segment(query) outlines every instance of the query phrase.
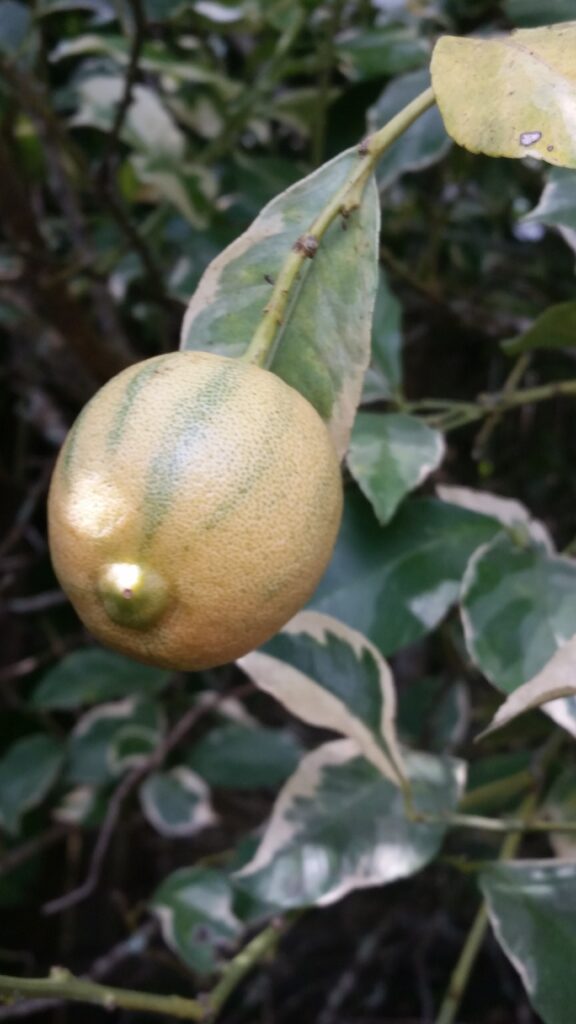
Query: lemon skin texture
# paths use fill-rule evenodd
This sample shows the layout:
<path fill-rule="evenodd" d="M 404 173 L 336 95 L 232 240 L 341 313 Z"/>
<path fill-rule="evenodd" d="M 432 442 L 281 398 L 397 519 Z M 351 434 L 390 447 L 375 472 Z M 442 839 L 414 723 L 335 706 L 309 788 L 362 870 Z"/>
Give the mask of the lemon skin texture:
<path fill-rule="evenodd" d="M 103 643 L 142 662 L 174 669 L 196 670 L 226 663 L 254 649 L 275 633 L 310 598 L 330 558 L 343 510 L 340 465 L 326 426 L 309 402 L 274 374 L 242 362 L 206 352 L 175 352 L 133 365 L 106 384 L 86 406 L 69 433 L 55 467 L 49 495 L 48 512 L 51 555 L 57 577 L 88 629 Z"/>

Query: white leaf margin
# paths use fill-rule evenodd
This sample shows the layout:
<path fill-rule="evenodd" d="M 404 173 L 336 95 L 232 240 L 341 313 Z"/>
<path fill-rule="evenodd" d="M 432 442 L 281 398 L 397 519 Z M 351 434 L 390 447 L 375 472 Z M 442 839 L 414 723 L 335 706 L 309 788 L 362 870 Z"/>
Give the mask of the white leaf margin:
<path fill-rule="evenodd" d="M 160 834 L 167 837 L 188 837 L 216 823 L 218 819 L 213 809 L 210 798 L 210 790 L 202 778 L 186 766 L 178 766 L 165 773 L 177 781 L 183 790 L 196 798 L 191 805 L 189 819 L 178 824 L 170 824 L 162 815 L 153 795 L 151 783 L 155 776 L 150 776 L 139 789 L 139 798 L 143 814 L 147 820 L 156 830 Z"/>
<path fill-rule="evenodd" d="M 329 635 L 336 636 L 350 646 L 359 660 L 364 651 L 369 651 L 378 667 L 382 699 L 381 733 L 389 754 L 380 746 L 367 726 L 352 714 L 344 703 L 298 669 L 270 655 L 257 650 L 241 658 L 236 662 L 258 687 L 279 701 L 292 713 L 310 725 L 332 730 L 354 740 L 363 754 L 389 780 L 402 788 L 407 785 L 403 759 L 396 731 L 396 695 L 391 670 L 378 648 L 360 633 L 335 618 L 319 612 L 304 611 L 299 613 L 282 628 L 281 632 L 292 636 L 305 635 L 324 645 Z"/>
<path fill-rule="evenodd" d="M 563 698 L 576 696 L 576 635 L 556 651 L 552 658 L 537 675 L 514 691 L 500 707 L 488 728 L 481 733 L 478 739 L 483 738 L 506 725 L 515 718 L 529 710 L 538 708 Z M 552 713 L 558 709 L 548 709 L 558 723 L 562 725 L 562 719 Z M 573 732 L 574 724 L 573 719 L 569 730 Z M 564 728 L 569 728 L 567 723 Z"/>
<path fill-rule="evenodd" d="M 436 490 L 437 496 L 440 500 L 489 517 L 499 522 L 506 528 L 525 527 L 530 537 L 537 543 L 543 546 L 551 555 L 555 550 L 554 543 L 545 525 L 532 517 L 528 509 L 519 501 L 502 497 L 488 492 L 459 486 L 445 485 L 437 485 Z"/>

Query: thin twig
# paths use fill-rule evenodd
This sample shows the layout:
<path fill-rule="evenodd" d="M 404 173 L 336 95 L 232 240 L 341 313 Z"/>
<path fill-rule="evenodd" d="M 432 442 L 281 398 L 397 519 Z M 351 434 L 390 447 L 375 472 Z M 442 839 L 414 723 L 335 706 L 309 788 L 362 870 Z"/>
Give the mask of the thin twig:
<path fill-rule="evenodd" d="M 69 832 L 69 828 L 63 825 L 54 825 L 41 834 L 10 850 L 0 859 L 0 877 L 6 874 L 37 856 L 37 854 L 61 841 Z"/>
<path fill-rule="evenodd" d="M 253 691 L 253 683 L 246 683 L 229 692 L 214 695 L 213 699 L 200 705 L 193 705 L 146 761 L 125 776 L 111 798 L 104 821 L 93 852 L 87 876 L 82 885 L 66 894 L 51 901 L 44 905 L 43 912 L 48 915 L 59 913 L 89 897 L 99 883 L 104 862 L 125 801 L 147 775 L 161 766 L 169 754 L 178 746 L 200 719 L 217 709 L 222 702 L 233 697 L 240 698 Z"/>
<path fill-rule="evenodd" d="M 118 104 L 112 126 L 108 136 L 98 176 L 103 180 L 112 178 L 114 174 L 115 153 L 119 142 L 121 132 L 132 101 L 133 90 L 136 83 L 140 56 L 145 39 L 146 29 L 146 20 L 144 11 L 140 0 L 129 0 L 134 26 L 132 42 L 122 95 Z"/>

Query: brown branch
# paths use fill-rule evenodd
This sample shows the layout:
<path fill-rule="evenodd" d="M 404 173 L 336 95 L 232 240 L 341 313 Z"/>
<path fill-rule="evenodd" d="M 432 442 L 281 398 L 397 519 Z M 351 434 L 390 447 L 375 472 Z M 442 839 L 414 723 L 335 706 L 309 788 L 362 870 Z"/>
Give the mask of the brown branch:
<path fill-rule="evenodd" d="M 111 180 L 114 173 L 114 159 L 121 132 L 132 101 L 132 96 L 137 76 L 139 59 L 145 39 L 146 27 L 145 15 L 142 7 L 141 0 L 129 0 L 131 10 L 134 23 L 134 30 L 132 43 L 122 96 L 116 110 L 115 117 L 107 141 L 100 169 L 98 175 L 102 181 Z"/>
<path fill-rule="evenodd" d="M 21 175 L 8 144 L 0 133 L 0 217 L 6 233 L 22 258 L 27 289 L 32 293 L 34 309 L 59 332 L 98 381 L 104 381 L 130 364 L 135 357 L 117 341 L 112 343 L 108 336 L 95 328 L 86 313 L 84 305 L 70 293 L 65 283 L 58 279 L 53 257 L 38 227 Z"/>
<path fill-rule="evenodd" d="M 87 876 L 82 885 L 66 894 L 51 901 L 44 905 L 43 912 L 48 915 L 59 913 L 89 897 L 98 885 L 106 856 L 125 802 L 129 796 L 150 773 L 160 767 L 169 755 L 182 741 L 201 719 L 218 708 L 221 703 L 231 698 L 241 698 L 255 689 L 252 683 L 245 683 L 226 693 L 215 694 L 211 699 L 202 704 L 193 706 L 180 720 L 147 760 L 125 776 L 111 798 L 92 856 Z"/>
<path fill-rule="evenodd" d="M 9 61 L 0 57 L 0 73 L 10 88 L 16 100 L 24 106 L 31 117 L 38 118 L 43 121 L 50 136 L 73 165 L 80 180 L 84 182 L 92 182 L 101 205 L 106 207 L 131 246 L 135 249 L 141 260 L 151 295 L 160 303 L 168 306 L 173 310 L 178 304 L 167 295 L 163 283 L 163 272 L 150 249 L 131 221 L 122 201 L 116 194 L 114 188 L 100 181 L 82 152 L 74 143 L 64 128 L 61 122 L 33 81 L 19 68 Z"/>

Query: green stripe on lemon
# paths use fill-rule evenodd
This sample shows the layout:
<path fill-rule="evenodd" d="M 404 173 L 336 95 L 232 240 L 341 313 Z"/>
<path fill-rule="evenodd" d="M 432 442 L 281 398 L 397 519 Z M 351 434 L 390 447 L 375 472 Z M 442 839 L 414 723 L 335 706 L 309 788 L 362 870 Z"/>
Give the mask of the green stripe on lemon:
<path fill-rule="evenodd" d="M 199 669 L 232 661 L 267 640 L 305 603 L 314 590 L 330 557 L 341 516 L 342 492 L 339 465 L 327 428 L 311 404 L 274 374 L 248 364 L 209 353 L 188 351 L 152 359 L 123 371 L 96 395 L 75 425 L 56 465 L 49 496 L 49 529 L 52 558 L 58 578 L 88 628 L 104 643 L 137 659 L 173 669 Z"/>

